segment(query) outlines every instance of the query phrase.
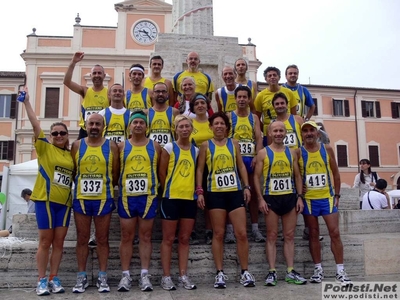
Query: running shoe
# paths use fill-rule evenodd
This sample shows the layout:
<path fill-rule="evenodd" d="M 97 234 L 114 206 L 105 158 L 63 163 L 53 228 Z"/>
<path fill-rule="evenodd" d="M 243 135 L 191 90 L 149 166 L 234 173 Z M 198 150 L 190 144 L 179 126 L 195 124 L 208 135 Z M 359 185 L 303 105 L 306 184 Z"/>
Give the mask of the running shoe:
<path fill-rule="evenodd" d="M 225 280 L 228 280 L 228 278 L 221 270 L 215 277 L 214 289 L 215 288 L 226 288 L 226 285 Z"/>
<path fill-rule="evenodd" d="M 77 280 L 75 285 L 72 289 L 73 293 L 81 293 L 85 292 L 85 290 L 88 286 L 89 285 L 87 279 L 87 275 L 83 274 L 78 274 L 77 276 Z"/>
<path fill-rule="evenodd" d="M 253 238 L 255 242 L 259 243 L 267 241 L 266 240 L 266 239 L 261 233 L 259 230 L 253 230 L 252 233 Z"/>
<path fill-rule="evenodd" d="M 46 277 L 42 278 L 41 278 L 37 284 L 36 291 L 36 292 L 38 296 L 49 295 L 50 293 L 48 286 L 48 281 Z"/>
<path fill-rule="evenodd" d="M 104 272 L 100 272 L 99 275 L 96 286 L 98 287 L 98 291 L 101 293 L 108 292 L 110 292 L 110 288 L 107 282 L 107 274 Z"/>
<path fill-rule="evenodd" d="M 341 286 L 348 286 L 353 285 L 352 281 L 349 279 L 347 274 L 345 270 L 344 269 L 337 273 L 336 276 L 336 282 L 341 284 Z"/>
<path fill-rule="evenodd" d="M 241 275 L 240 282 L 244 287 L 255 287 L 255 279 L 253 275 L 247 271 L 246 271 Z"/>
<path fill-rule="evenodd" d="M 266 276 L 265 283 L 266 286 L 276 286 L 277 282 L 277 276 L 276 271 L 269 271 L 268 275 Z"/>
<path fill-rule="evenodd" d="M 143 291 L 153 291 L 153 287 L 150 281 L 149 277 L 151 277 L 152 276 L 147 273 L 143 273 L 145 274 L 142 274 L 139 280 L 139 286 L 142 292 Z"/>
<path fill-rule="evenodd" d="M 59 279 L 56 275 L 50 282 L 49 280 L 48 287 L 51 293 L 64 293 L 65 291 L 65 289 L 63 288 Z"/>
<path fill-rule="evenodd" d="M 118 285 L 118 286 L 117 290 L 122 292 L 127 291 L 129 291 L 132 285 L 132 279 L 129 275 L 125 274 L 123 274 L 123 275 Z"/>
<path fill-rule="evenodd" d="M 165 290 L 176 290 L 176 288 L 170 276 L 163 276 L 161 280 L 161 287 Z"/>
<path fill-rule="evenodd" d="M 286 272 L 286 274 L 285 281 L 289 283 L 293 283 L 298 285 L 302 285 L 307 283 L 307 280 L 301 276 L 300 275 L 299 273 L 294 270 L 293 269 L 290 273 Z"/>
<path fill-rule="evenodd" d="M 310 282 L 313 283 L 321 283 L 324 278 L 324 273 L 322 268 L 316 268 L 314 269 L 314 273 L 310 278 Z"/>
<path fill-rule="evenodd" d="M 236 243 L 236 239 L 233 232 L 227 232 L 225 236 L 225 243 L 228 244 L 232 244 Z"/>
<path fill-rule="evenodd" d="M 191 282 L 188 276 L 186 275 L 182 275 L 184 276 L 180 276 L 178 280 L 178 285 L 179 287 L 183 287 L 188 290 L 196 289 L 197 288 L 195 284 Z"/>

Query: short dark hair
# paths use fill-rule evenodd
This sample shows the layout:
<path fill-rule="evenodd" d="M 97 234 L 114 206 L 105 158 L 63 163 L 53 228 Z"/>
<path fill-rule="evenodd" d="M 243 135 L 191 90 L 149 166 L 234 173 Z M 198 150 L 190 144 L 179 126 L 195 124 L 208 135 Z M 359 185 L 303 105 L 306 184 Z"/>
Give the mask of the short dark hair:
<path fill-rule="evenodd" d="M 274 71 L 278 74 L 279 78 L 281 76 L 281 72 L 280 71 L 277 67 L 270 66 L 266 68 L 263 73 L 264 77 L 268 74 L 267 73 L 271 71 Z"/>
<path fill-rule="evenodd" d="M 375 188 L 379 189 L 381 190 L 386 189 L 387 185 L 387 181 L 384 179 L 378 179 L 376 183 Z"/>
<path fill-rule="evenodd" d="M 154 59 L 160 59 L 162 62 L 162 67 L 164 65 L 164 61 L 161 56 L 157 55 L 156 55 L 152 57 L 151 56 L 149 63 L 150 66 L 152 62 Z"/>
<path fill-rule="evenodd" d="M 248 86 L 244 85 L 240 85 L 235 89 L 234 94 L 235 98 L 237 98 L 237 95 L 239 91 L 246 91 L 248 95 L 249 100 L 250 99 L 252 98 L 252 94 L 251 90 Z"/>
<path fill-rule="evenodd" d="M 299 73 L 299 70 L 297 66 L 298 65 L 293 64 L 291 65 L 289 65 L 286 69 L 285 71 L 285 75 L 287 75 L 287 72 L 289 68 L 295 68 Z"/>
<path fill-rule="evenodd" d="M 28 189 L 30 188 L 26 188 L 22 190 L 21 193 L 21 197 L 24 198 L 25 198 L 25 196 L 29 195 L 29 197 L 32 193 L 32 190 Z"/>
<path fill-rule="evenodd" d="M 275 100 L 279 98 L 283 98 L 285 100 L 286 104 L 288 104 L 288 100 L 286 95 L 284 93 L 280 92 L 276 93 L 275 94 L 273 97 L 272 102 L 272 107 L 274 104 Z"/>
<path fill-rule="evenodd" d="M 142 69 L 142 70 L 144 74 L 144 70 L 145 70 L 143 66 L 140 64 L 135 64 L 131 65 L 129 69 L 130 69 L 129 74 L 131 73 L 131 69 L 134 67 L 136 67 Z"/>
<path fill-rule="evenodd" d="M 224 121 L 227 128 L 227 131 L 229 134 L 231 126 L 229 119 L 225 113 L 221 111 L 218 112 L 214 113 L 208 120 L 210 125 L 213 125 L 214 120 L 218 117 L 221 117 Z"/>

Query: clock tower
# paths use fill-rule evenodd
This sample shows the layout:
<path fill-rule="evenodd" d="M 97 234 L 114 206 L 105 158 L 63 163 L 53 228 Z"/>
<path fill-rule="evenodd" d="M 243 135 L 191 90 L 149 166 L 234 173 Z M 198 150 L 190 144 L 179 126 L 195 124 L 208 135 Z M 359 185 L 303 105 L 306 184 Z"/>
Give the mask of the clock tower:
<path fill-rule="evenodd" d="M 147 55 L 154 50 L 154 45 L 157 40 L 160 33 L 167 33 L 171 32 L 172 14 L 172 5 L 160 0 L 127 0 L 114 5 L 115 9 L 118 13 L 118 25 L 117 44 L 118 44 L 127 51 L 136 50 L 135 54 L 140 54 L 142 49 Z M 141 51 L 138 53 L 137 50 Z"/>

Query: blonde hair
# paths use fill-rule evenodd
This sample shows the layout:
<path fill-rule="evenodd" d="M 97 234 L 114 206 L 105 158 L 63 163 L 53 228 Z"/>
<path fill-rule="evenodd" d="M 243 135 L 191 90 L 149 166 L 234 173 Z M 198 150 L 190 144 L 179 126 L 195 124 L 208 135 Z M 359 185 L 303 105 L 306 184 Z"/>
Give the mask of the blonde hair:
<path fill-rule="evenodd" d="M 185 120 L 189 121 L 190 124 L 193 129 L 193 123 L 192 119 L 187 116 L 183 115 L 179 115 L 175 117 L 174 122 L 174 124 L 176 129 L 181 121 L 185 121 Z"/>

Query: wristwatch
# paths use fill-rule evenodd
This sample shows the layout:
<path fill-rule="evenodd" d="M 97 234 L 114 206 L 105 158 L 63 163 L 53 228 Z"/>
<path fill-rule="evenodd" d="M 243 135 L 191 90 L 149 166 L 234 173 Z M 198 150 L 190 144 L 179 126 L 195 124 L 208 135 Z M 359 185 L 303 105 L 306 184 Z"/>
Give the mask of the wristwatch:
<path fill-rule="evenodd" d="M 342 196 L 339 194 L 335 194 L 334 197 L 340 198 Z"/>
<path fill-rule="evenodd" d="M 244 186 L 244 189 L 247 189 L 251 191 L 251 186 Z"/>
<path fill-rule="evenodd" d="M 304 194 L 297 194 L 297 198 L 299 198 L 299 197 L 303 199 L 304 201 Z"/>

